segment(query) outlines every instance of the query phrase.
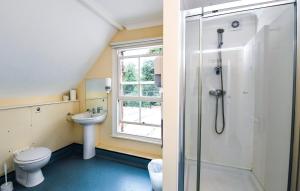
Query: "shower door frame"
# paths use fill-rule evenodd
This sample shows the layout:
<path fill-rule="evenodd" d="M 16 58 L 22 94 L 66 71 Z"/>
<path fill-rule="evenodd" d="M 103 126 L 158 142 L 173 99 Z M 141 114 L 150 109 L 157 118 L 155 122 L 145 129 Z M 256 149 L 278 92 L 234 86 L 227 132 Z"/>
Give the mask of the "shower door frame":
<path fill-rule="evenodd" d="M 186 32 L 185 34 L 186 24 L 187 18 L 196 17 L 197 20 L 199 20 L 200 37 L 199 40 L 199 51 L 201 52 L 202 48 L 202 44 L 201 40 L 202 36 L 202 21 L 203 9 L 201 8 L 194 9 L 185 11 L 182 12 L 181 22 L 182 21 L 181 25 L 183 26 L 182 34 L 181 39 L 182 37 L 182 51 L 181 49 L 182 55 L 182 60 L 180 70 L 180 100 L 179 111 L 181 111 L 179 115 L 179 124 L 180 122 L 179 129 L 179 161 L 178 184 L 178 191 L 184 191 L 185 173 L 185 107 L 186 95 L 185 97 L 186 84 L 185 86 L 186 81 L 186 77 L 185 52 L 185 38 Z M 200 173 L 201 151 L 201 147 L 197 146 L 197 185 L 197 190 L 200 190 L 200 183 L 198 179 L 200 179 Z M 198 122 L 197 120 L 198 128 L 198 137 L 201 137 L 201 96 L 199 96 L 198 99 Z M 201 77 L 202 53 L 199 57 L 198 76 L 198 82 L 201 86 Z M 201 87 L 198 87 L 198 94 L 202 95 L 201 91 Z M 197 138 L 197 143 L 199 146 L 201 139 Z"/>
<path fill-rule="evenodd" d="M 184 191 L 185 183 L 185 108 L 185 101 L 186 79 L 185 46 L 185 39 L 186 23 L 189 18 L 198 17 L 200 29 L 200 38 L 199 51 L 202 52 L 202 18 L 212 17 L 227 14 L 241 12 L 263 8 L 278 6 L 289 4 L 295 4 L 295 24 L 294 61 L 293 91 L 292 106 L 292 116 L 290 148 L 289 176 L 288 179 L 287 191 L 300 191 L 300 116 L 300 53 L 298 53 L 300 50 L 300 18 L 300 5 L 299 0 L 257 0 L 254 2 L 248 2 L 244 3 L 238 2 L 234 2 L 217 5 L 206 7 L 199 7 L 199 8 L 182 11 L 181 23 L 182 29 L 181 43 L 182 51 L 181 49 L 182 58 L 180 70 L 180 106 L 179 137 L 179 158 L 178 187 L 178 191 Z M 200 191 L 200 179 L 201 147 L 201 107 L 202 97 L 201 78 L 202 54 L 199 55 L 199 67 L 198 78 L 199 88 L 198 110 L 199 118 L 198 116 L 197 159 L 197 182 L 196 191 Z"/>

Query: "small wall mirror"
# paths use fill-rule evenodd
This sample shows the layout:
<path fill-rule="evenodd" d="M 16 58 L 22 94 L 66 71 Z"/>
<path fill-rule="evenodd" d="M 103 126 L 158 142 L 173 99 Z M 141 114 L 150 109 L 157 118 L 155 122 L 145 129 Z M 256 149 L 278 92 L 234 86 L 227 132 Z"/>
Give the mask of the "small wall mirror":
<path fill-rule="evenodd" d="M 107 111 L 107 99 L 108 97 L 105 89 L 106 83 L 106 79 L 104 78 L 96 78 L 94 79 L 86 79 L 85 84 L 85 90 L 86 106 L 86 110 L 88 110 L 95 113 L 101 113 L 105 111 Z"/>

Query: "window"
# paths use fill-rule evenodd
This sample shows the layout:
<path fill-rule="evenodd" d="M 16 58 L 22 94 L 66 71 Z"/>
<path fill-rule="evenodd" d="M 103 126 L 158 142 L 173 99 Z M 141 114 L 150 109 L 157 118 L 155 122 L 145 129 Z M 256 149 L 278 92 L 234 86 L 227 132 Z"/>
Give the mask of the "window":
<path fill-rule="evenodd" d="M 116 101 L 114 107 L 116 107 L 117 115 L 116 124 L 113 131 L 115 136 L 132 139 L 150 142 L 160 142 L 161 136 L 162 103 L 162 98 L 160 84 L 162 61 L 162 45 L 153 46 L 136 48 L 119 49 L 116 51 L 117 57 L 117 95 Z"/>

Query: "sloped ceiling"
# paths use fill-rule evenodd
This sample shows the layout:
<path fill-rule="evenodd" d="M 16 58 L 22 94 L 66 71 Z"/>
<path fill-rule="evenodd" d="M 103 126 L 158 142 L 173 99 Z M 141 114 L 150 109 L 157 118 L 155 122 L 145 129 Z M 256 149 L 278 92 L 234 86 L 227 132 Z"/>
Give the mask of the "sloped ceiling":
<path fill-rule="evenodd" d="M 0 3 L 0 98 L 9 98 L 31 96 L 56 95 L 75 87 L 83 77 L 112 37 L 117 32 L 114 28 L 95 14 L 89 10 L 76 0 L 28 0 L 24 1 L 14 0 L 2 0 Z"/>

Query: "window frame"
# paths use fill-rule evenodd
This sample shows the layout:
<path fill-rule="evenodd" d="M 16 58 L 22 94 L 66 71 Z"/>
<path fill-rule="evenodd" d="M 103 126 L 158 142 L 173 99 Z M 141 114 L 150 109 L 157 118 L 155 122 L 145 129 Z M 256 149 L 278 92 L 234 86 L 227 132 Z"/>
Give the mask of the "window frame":
<path fill-rule="evenodd" d="M 142 54 L 130 56 L 120 56 L 120 52 L 126 50 L 135 49 L 139 49 L 151 47 L 159 47 L 163 48 L 162 43 L 158 43 L 154 44 L 146 44 L 128 47 L 128 46 L 123 47 L 115 49 L 113 49 L 113 93 L 114 91 L 112 109 L 113 115 L 112 137 L 117 138 L 127 139 L 137 141 L 150 143 L 162 145 L 162 138 L 156 138 L 138 135 L 129 134 L 125 133 L 118 132 L 118 128 L 120 123 L 121 122 L 128 124 L 141 125 L 149 126 L 153 126 L 162 128 L 162 124 L 160 125 L 143 123 L 137 122 L 120 121 L 121 117 L 120 106 L 122 101 L 138 101 L 141 103 L 142 101 L 151 102 L 159 102 L 161 105 L 161 114 L 162 112 L 163 102 L 163 98 L 162 94 L 158 97 L 148 97 L 142 95 L 142 84 L 140 80 L 141 74 L 141 70 L 140 66 L 141 64 L 141 58 L 151 57 L 156 56 L 163 56 L 163 53 L 146 54 Z M 138 96 L 129 96 L 121 95 L 121 88 L 123 84 L 121 77 L 122 73 L 121 64 L 121 60 L 128 58 L 138 58 L 138 78 L 137 82 L 132 82 L 137 84 L 139 93 Z M 139 108 L 139 118 L 141 118 L 141 105 Z M 152 84 L 156 82 L 151 81 Z"/>

